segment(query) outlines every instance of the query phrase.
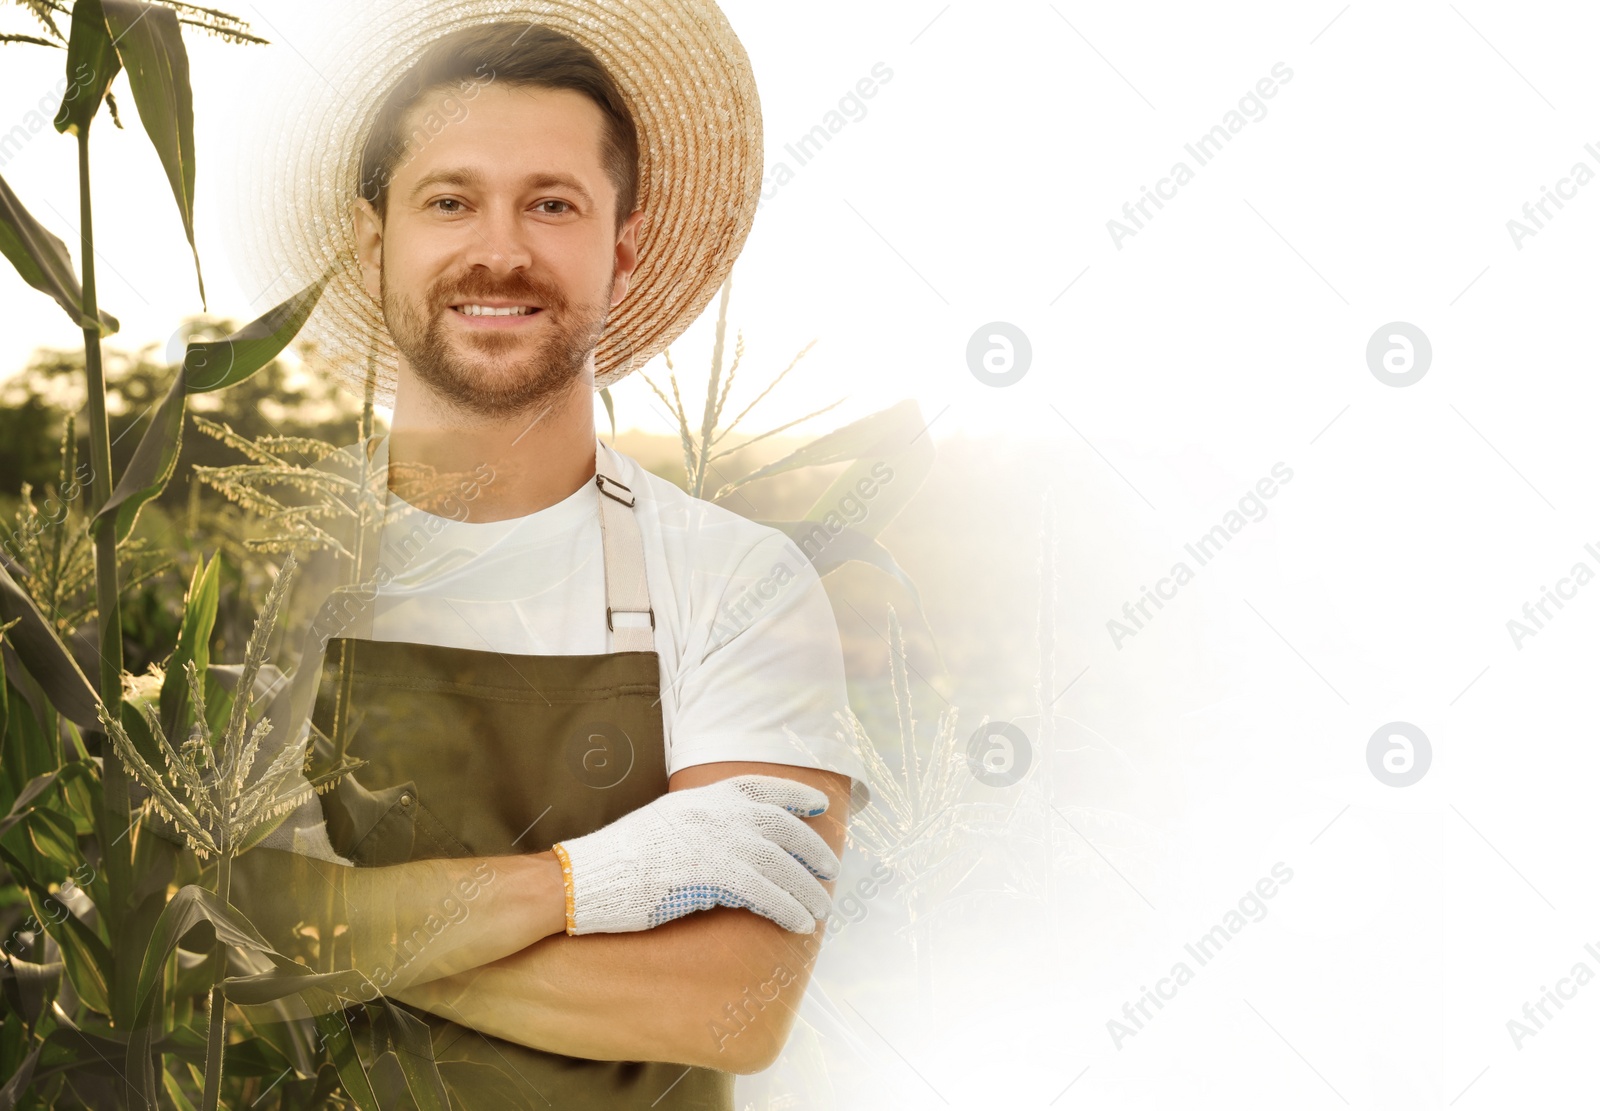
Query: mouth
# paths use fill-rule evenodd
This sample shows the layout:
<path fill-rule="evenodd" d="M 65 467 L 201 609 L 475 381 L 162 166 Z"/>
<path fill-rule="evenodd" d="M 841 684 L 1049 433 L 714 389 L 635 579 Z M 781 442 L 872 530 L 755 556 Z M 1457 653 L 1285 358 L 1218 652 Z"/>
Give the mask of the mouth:
<path fill-rule="evenodd" d="M 469 326 L 479 328 L 510 328 L 519 326 L 539 315 L 544 309 L 540 306 L 530 304 L 488 301 L 470 301 L 449 305 L 450 313 Z"/>
<path fill-rule="evenodd" d="M 537 304 L 526 304 L 504 303 L 500 301 L 462 301 L 462 304 L 453 304 L 452 309 L 465 317 L 530 317 L 542 307 Z"/>

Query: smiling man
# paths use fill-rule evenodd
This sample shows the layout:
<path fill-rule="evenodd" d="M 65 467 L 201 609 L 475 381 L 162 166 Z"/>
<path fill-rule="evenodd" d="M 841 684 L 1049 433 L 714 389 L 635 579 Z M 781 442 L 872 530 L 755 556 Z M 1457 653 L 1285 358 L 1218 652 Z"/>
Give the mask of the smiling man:
<path fill-rule="evenodd" d="M 567 88 L 511 85 L 504 79 L 479 91 L 470 112 L 429 142 L 427 153 L 400 173 L 398 198 L 389 197 L 392 188 L 374 187 L 358 208 L 359 236 L 369 289 L 380 300 L 394 341 L 420 386 L 419 403 L 492 422 L 566 403 L 586 370 L 611 308 L 623 298 L 637 258 L 637 233 L 643 214 L 631 209 L 636 186 L 606 181 L 600 158 L 609 128 L 621 129 L 586 94 Z M 437 89 L 407 109 L 407 118 L 434 114 L 450 90 Z M 383 175 L 376 151 L 393 148 L 397 135 L 376 136 L 365 164 Z M 603 207 L 595 193 L 622 194 L 612 207 Z"/>
<path fill-rule="evenodd" d="M 594 470 L 594 353 L 611 311 L 626 296 L 638 259 L 637 140 L 619 98 L 608 115 L 589 91 L 525 83 L 540 72 L 538 52 L 583 50 L 546 32 L 511 31 L 498 43 L 480 31 L 460 53 L 438 53 L 422 61 L 411 80 L 428 91 L 385 104 L 361 162 L 368 193 L 355 206 L 356 241 L 365 289 L 379 305 L 400 358 L 390 450 L 390 465 L 417 464 L 454 474 L 489 460 L 497 476 L 472 507 L 473 520 L 494 520 L 536 512 L 563 499 Z M 462 116 L 419 145 L 414 121 L 439 117 L 459 82 L 489 63 L 473 59 L 491 48 L 506 52 Z M 608 93 L 600 71 L 584 82 Z M 613 180 L 606 163 L 628 167 Z"/>
<path fill-rule="evenodd" d="M 733 264 L 759 197 L 760 113 L 744 53 L 714 5 L 693 0 L 651 6 L 648 29 L 635 8 L 603 0 L 562 24 L 506 19 L 502 4 L 425 4 L 415 25 L 437 28 L 360 112 L 358 198 L 317 188 L 338 176 L 287 171 L 318 219 L 349 213 L 349 255 L 328 247 L 337 274 L 309 335 L 334 351 L 353 334 L 368 357 L 335 366 L 394 405 L 391 430 L 355 455 L 386 477 L 376 531 L 345 578 L 358 584 L 319 611 L 311 640 L 323 650 L 297 668 L 295 698 L 310 716 L 318 769 L 348 756 L 365 763 L 240 861 L 240 886 L 275 938 L 292 936 L 318 900 L 263 899 L 295 855 L 304 892 L 338 891 L 340 928 L 319 927 L 321 969 L 352 967 L 426 1023 L 442 1080 L 455 1107 L 732 1108 L 732 1074 L 766 1068 L 782 1049 L 815 959 L 851 811 L 867 803 L 863 768 L 841 729 L 848 710 L 837 630 L 817 573 L 786 535 L 688 495 L 596 438 L 594 392 L 637 367 L 690 325 Z"/>

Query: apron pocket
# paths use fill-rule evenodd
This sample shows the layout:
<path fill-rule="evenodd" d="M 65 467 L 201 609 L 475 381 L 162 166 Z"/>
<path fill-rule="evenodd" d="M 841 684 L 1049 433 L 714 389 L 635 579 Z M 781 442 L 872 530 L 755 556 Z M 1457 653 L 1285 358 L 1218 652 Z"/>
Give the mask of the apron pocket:
<path fill-rule="evenodd" d="M 334 789 L 321 797 L 330 840 L 336 850 L 360 866 L 377 866 L 402 863 L 409 859 L 413 842 L 415 786 L 410 781 L 376 791 L 369 791 L 352 776 L 348 775 L 338 781 Z"/>
<path fill-rule="evenodd" d="M 408 808 L 413 814 L 414 841 L 411 859 L 425 859 L 441 857 L 466 857 L 479 855 L 453 834 L 421 800 L 413 791 Z M 403 796 L 398 805 L 406 804 Z"/>

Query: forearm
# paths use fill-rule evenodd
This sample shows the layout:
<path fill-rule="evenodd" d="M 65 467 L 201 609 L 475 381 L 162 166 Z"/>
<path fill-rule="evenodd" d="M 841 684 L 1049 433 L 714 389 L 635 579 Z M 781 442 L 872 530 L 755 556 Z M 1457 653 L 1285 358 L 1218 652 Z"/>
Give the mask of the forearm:
<path fill-rule="evenodd" d="M 462 972 L 509 955 L 564 929 L 564 896 L 559 867 L 551 853 L 488 857 L 434 859 L 382 867 L 348 867 L 298 854 L 257 848 L 234 861 L 230 898 L 281 953 L 300 958 L 319 973 L 357 969 L 387 995 L 409 985 Z"/>
<path fill-rule="evenodd" d="M 570 1056 L 609 1061 L 664 1061 L 741 1072 L 760 1071 L 775 1060 L 787 1038 L 826 932 L 822 920 L 807 934 L 794 933 L 748 910 L 724 906 L 697 912 L 645 930 L 554 935 L 481 967 L 389 993 L 399 1000 L 509 1041 Z M 747 762 L 694 765 L 673 774 L 669 791 L 685 790 L 742 774 L 775 775 L 808 784 L 828 795 L 829 813 L 802 820 L 816 828 L 833 854 L 843 850 L 850 786 L 847 776 L 813 769 Z M 831 897 L 836 882 L 828 879 L 821 886 Z"/>
<path fill-rule="evenodd" d="M 561 933 L 475 969 L 388 993 L 395 998 L 486 1033 L 535 1048 L 596 1060 L 665 1061 L 746 1073 L 769 1065 L 785 1041 L 825 932 L 821 921 L 812 934 L 798 935 L 748 911 L 723 907 L 689 915 L 646 931 L 572 936 Z"/>

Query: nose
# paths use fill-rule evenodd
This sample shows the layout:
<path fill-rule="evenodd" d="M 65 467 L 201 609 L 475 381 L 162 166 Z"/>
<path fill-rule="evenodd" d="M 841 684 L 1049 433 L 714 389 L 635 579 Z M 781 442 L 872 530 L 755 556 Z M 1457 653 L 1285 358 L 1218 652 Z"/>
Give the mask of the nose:
<path fill-rule="evenodd" d="M 472 223 L 473 228 L 478 234 L 473 236 L 467 247 L 468 262 L 475 268 L 481 267 L 498 278 L 508 278 L 526 271 L 534 258 L 529 231 L 519 212 L 510 203 L 494 203 L 486 206 L 480 218 Z"/>

